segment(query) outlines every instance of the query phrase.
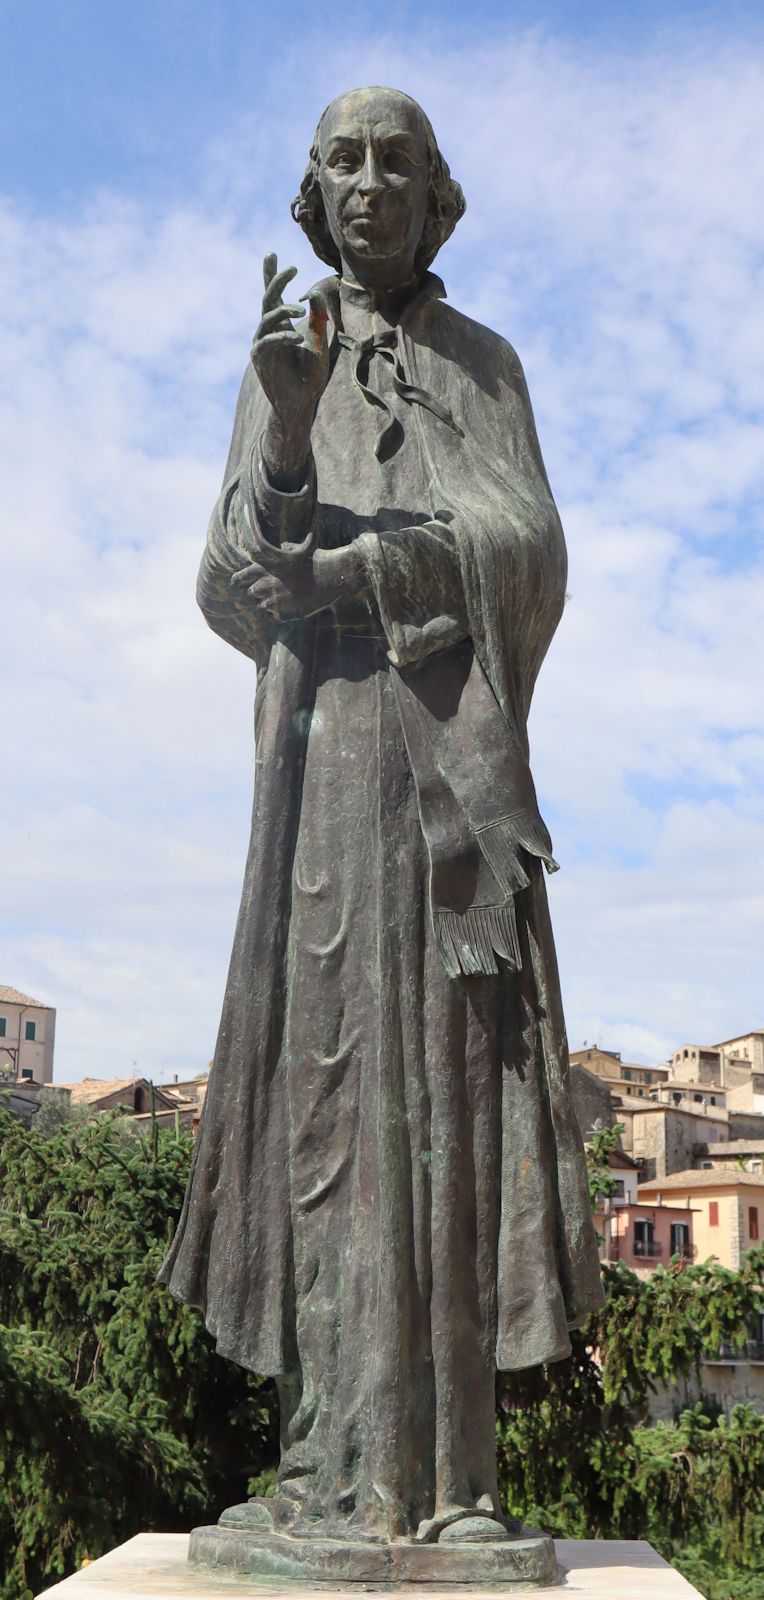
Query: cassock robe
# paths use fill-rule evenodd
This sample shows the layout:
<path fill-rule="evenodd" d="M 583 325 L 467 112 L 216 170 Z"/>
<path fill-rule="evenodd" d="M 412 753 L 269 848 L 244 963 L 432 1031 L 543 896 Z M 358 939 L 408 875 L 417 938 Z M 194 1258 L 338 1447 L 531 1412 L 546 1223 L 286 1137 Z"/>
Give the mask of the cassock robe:
<path fill-rule="evenodd" d="M 296 1508 L 292 1531 L 369 1538 L 408 1533 L 461 1511 L 497 1509 L 494 1437 L 494 1372 L 562 1359 L 570 1350 L 568 1332 L 602 1301 L 582 1144 L 569 1093 L 567 1048 L 542 866 L 555 866 L 527 764 L 526 721 L 535 678 L 562 611 L 566 570 L 563 536 L 545 474 L 520 363 L 507 342 L 444 304 L 442 284 L 430 273 L 397 318 L 372 317 L 359 292 L 329 279 L 333 368 L 312 429 L 312 461 L 305 487 L 289 496 L 268 485 L 258 453 L 267 407 L 252 367 L 244 377 L 223 491 L 212 516 L 198 599 L 211 627 L 256 662 L 256 776 L 251 843 L 217 1047 L 183 1213 L 161 1277 L 179 1298 L 202 1307 L 221 1354 L 279 1382 L 283 1417 L 279 1502 Z M 229 580 L 265 546 L 279 545 L 286 564 L 357 539 L 364 556 L 364 586 L 310 619 L 276 623 Z M 360 320 L 369 332 L 364 347 L 343 326 Z"/>

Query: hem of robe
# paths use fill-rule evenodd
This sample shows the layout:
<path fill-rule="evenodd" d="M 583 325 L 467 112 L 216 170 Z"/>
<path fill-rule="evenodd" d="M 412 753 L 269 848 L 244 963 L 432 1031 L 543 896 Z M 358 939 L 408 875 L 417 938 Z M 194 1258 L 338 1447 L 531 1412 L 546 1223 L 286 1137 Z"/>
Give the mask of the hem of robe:
<path fill-rule="evenodd" d="M 564 1360 L 571 1356 L 572 1348 L 568 1333 L 582 1326 L 589 1316 L 601 1308 L 605 1300 L 604 1288 L 601 1281 L 588 1298 L 566 1317 L 563 1334 L 559 1324 L 546 1332 L 554 1337 L 541 1337 L 536 1344 L 532 1333 L 522 1338 L 506 1336 L 497 1343 L 495 1360 L 497 1372 L 523 1371 Z M 163 1285 L 178 1303 L 185 1304 L 203 1316 L 206 1330 L 214 1340 L 216 1354 L 261 1377 L 284 1377 L 293 1369 L 277 1363 L 273 1359 L 259 1360 L 254 1350 L 247 1358 L 241 1342 L 219 1331 L 214 1317 L 208 1316 L 203 1302 L 186 1296 L 172 1281 L 172 1272 L 165 1274 L 161 1268 L 155 1281 Z M 553 1322 L 553 1313 L 550 1306 L 549 1320 Z"/>

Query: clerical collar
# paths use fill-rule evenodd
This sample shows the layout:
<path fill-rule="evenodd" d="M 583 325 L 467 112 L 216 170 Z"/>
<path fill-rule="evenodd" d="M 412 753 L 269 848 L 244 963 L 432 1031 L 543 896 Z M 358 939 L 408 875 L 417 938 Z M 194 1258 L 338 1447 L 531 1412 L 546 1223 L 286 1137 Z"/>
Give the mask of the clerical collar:
<path fill-rule="evenodd" d="M 396 321 L 407 308 L 421 297 L 445 298 L 445 289 L 441 280 L 433 273 L 429 271 L 407 285 L 393 291 L 373 290 L 341 278 L 336 279 L 341 300 L 364 308 L 371 313 L 379 313 L 391 321 Z"/>
<path fill-rule="evenodd" d="M 420 292 L 422 284 L 421 278 L 393 290 L 370 289 L 340 277 L 339 287 L 341 301 L 361 307 L 372 314 L 378 313 L 390 321 L 396 321 L 404 309 Z"/>

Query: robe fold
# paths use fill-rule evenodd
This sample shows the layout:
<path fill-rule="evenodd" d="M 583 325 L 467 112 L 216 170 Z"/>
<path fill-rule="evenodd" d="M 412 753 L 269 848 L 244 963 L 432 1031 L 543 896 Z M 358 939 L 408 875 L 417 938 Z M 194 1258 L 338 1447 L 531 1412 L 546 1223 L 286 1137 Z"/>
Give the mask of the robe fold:
<path fill-rule="evenodd" d="M 430 273 L 393 325 L 360 341 L 344 331 L 350 292 L 328 279 L 333 368 L 312 429 L 312 460 L 304 488 L 289 496 L 267 484 L 258 452 L 267 406 L 251 366 L 244 377 L 223 490 L 212 517 L 199 580 L 199 600 L 210 626 L 257 664 L 255 800 L 244 888 L 215 1056 L 182 1217 L 160 1277 L 180 1299 L 201 1306 L 221 1354 L 280 1381 L 282 1428 L 281 1490 L 299 1501 L 306 1523 L 375 1538 L 463 1508 L 497 1506 L 493 1430 L 493 1372 L 564 1358 L 570 1329 L 602 1302 L 582 1143 L 570 1098 L 566 1039 L 542 866 L 555 867 L 529 769 L 526 724 L 535 678 L 563 610 L 566 554 L 517 355 L 503 339 L 445 305 L 442 284 Z M 310 619 L 278 624 L 229 582 L 266 544 L 287 566 L 310 551 L 360 541 L 366 587 Z"/>

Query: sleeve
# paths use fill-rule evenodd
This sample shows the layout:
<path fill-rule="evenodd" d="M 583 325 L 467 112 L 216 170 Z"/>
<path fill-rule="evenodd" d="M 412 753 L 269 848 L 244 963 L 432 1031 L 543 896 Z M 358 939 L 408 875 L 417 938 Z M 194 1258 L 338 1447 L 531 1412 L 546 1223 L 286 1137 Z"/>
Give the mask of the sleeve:
<path fill-rule="evenodd" d="M 253 558 L 246 541 L 247 529 L 241 501 L 239 480 L 237 476 L 225 486 L 213 512 L 197 581 L 197 601 L 209 627 L 228 643 L 263 667 L 276 633 L 272 619 L 254 607 L 248 597 L 231 585 L 231 577 Z"/>
<path fill-rule="evenodd" d="M 306 543 L 309 539 L 315 510 L 316 496 L 316 480 L 314 460 L 311 452 L 304 484 L 297 491 L 289 492 L 277 489 L 270 483 L 263 460 L 259 436 L 250 454 L 241 482 L 241 493 L 248 522 L 262 541 L 273 547 L 281 548 L 286 553 L 298 549 L 301 554 L 306 553 Z"/>
<path fill-rule="evenodd" d="M 470 636 L 463 590 L 460 561 L 453 530 L 445 521 L 433 520 L 423 524 L 392 531 L 370 531 L 360 535 L 358 542 L 363 554 L 369 583 L 372 588 L 389 646 L 388 655 L 393 664 L 400 667 L 413 665 L 440 650 L 447 648 Z"/>
<path fill-rule="evenodd" d="M 257 608 L 230 583 L 234 575 L 266 549 L 272 565 L 274 547 L 280 550 L 286 563 L 299 559 L 312 548 L 316 485 L 312 457 L 305 485 L 293 494 L 278 491 L 269 483 L 261 460 L 260 443 L 265 417 L 264 398 L 251 368 L 246 371 L 239 398 L 224 486 L 212 514 L 197 584 L 197 600 L 210 628 L 263 669 L 280 624 Z"/>

